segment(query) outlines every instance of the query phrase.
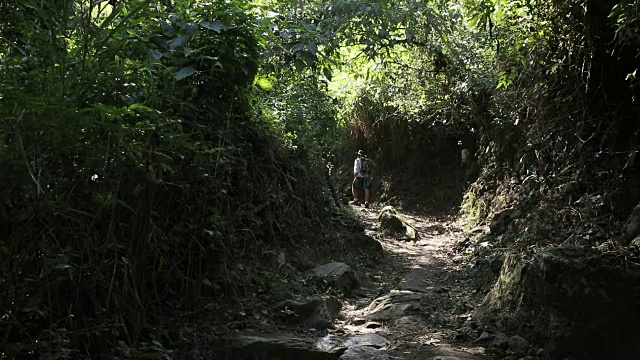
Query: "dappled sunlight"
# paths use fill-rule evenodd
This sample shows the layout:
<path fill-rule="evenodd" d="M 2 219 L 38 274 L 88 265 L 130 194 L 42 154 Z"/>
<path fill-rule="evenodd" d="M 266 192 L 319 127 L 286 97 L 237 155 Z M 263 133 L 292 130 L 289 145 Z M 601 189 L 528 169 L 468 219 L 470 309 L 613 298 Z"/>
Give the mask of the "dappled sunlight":
<path fill-rule="evenodd" d="M 379 227 L 377 209 L 355 208 L 357 214 L 366 225 L 366 233 L 380 241 L 384 249 L 384 258 L 375 269 L 367 270 L 362 279 L 361 299 L 347 302 L 342 312 L 343 318 L 340 322 L 340 331 L 350 334 L 381 333 L 393 338 L 390 352 L 406 359 L 420 359 L 432 356 L 455 356 L 460 359 L 472 358 L 485 351 L 470 343 L 466 345 L 460 343 L 461 339 L 472 338 L 470 325 L 471 313 L 475 300 L 467 282 L 469 267 L 462 262 L 460 257 L 453 255 L 453 245 L 463 238 L 462 223 L 458 218 L 449 216 L 436 216 L 404 215 L 408 223 L 417 230 L 418 238 L 412 241 L 399 240 L 384 234 Z M 399 311 L 406 314 L 392 320 L 370 320 L 371 313 Z M 378 305 L 371 299 L 384 299 L 389 298 Z M 421 301 L 411 300 L 417 296 Z"/>
<path fill-rule="evenodd" d="M 567 345 L 566 357 L 584 358 L 580 352 L 612 355 L 600 343 L 622 342 L 618 352 L 640 353 L 632 334 L 640 331 L 640 281 L 635 270 L 640 242 L 640 78 L 638 72 L 640 1 L 373 0 L 64 0 L 0 0 L 0 335 L 0 359 L 52 358 L 226 358 L 217 354 L 231 348 L 230 359 L 337 358 L 346 352 L 414 360 L 440 356 L 468 359 L 487 353 L 519 359 L 559 358 L 561 345 Z M 556 272 L 568 280 L 571 296 L 557 296 Z M 566 246 L 580 248 L 594 261 L 584 266 L 582 252 L 564 252 Z M 592 308 L 568 305 L 596 302 Z M 225 345 L 209 346 L 213 337 Z"/>

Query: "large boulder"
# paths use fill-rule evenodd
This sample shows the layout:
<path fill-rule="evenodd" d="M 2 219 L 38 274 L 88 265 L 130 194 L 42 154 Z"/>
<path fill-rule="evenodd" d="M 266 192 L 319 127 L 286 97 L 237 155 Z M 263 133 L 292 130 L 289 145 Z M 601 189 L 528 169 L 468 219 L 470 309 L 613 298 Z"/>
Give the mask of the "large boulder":
<path fill-rule="evenodd" d="M 387 360 L 391 359 L 385 352 L 381 350 L 374 347 L 368 346 L 363 346 L 357 345 L 349 348 L 340 356 L 339 360 Z"/>
<path fill-rule="evenodd" d="M 368 346 L 378 348 L 383 348 L 389 346 L 389 341 L 384 337 L 378 334 L 365 334 L 361 335 L 355 336 L 345 340 L 342 344 L 342 346 L 347 348 L 355 346 Z"/>
<path fill-rule="evenodd" d="M 318 278 L 324 280 L 331 286 L 342 291 L 346 294 L 350 294 L 355 289 L 359 286 L 357 278 L 353 270 L 349 265 L 339 262 L 332 262 L 317 267 L 311 270 L 308 274 L 309 277 Z"/>
<path fill-rule="evenodd" d="M 365 252 L 373 255 L 378 257 L 383 255 L 383 248 L 380 242 L 376 240 L 372 237 L 363 233 L 356 233 L 351 236 L 350 241 L 359 248 Z"/>
<path fill-rule="evenodd" d="M 337 335 L 328 335 L 318 340 L 316 346 L 320 349 L 330 351 L 337 351 L 342 350 L 342 351 L 355 346 L 365 346 L 377 348 L 386 348 L 389 344 L 389 340 L 378 334 L 365 334 L 349 337 L 345 337 Z"/>
<path fill-rule="evenodd" d="M 424 329 L 428 326 L 426 320 L 422 317 L 418 315 L 410 315 L 408 316 L 404 316 L 394 321 L 393 325 L 397 328 L 407 332 L 414 332 L 419 331 Z"/>
<path fill-rule="evenodd" d="M 590 249 L 571 246 L 555 248 L 537 253 L 531 260 L 515 254 L 506 257 L 498 280 L 474 314 L 475 321 L 481 326 L 519 333 L 529 332 L 533 342 L 545 346 L 545 354 L 554 358 L 636 358 L 640 353 L 640 345 L 636 336 L 640 331 L 640 267 L 637 260 L 632 260 L 614 253 L 602 254 Z"/>
<path fill-rule="evenodd" d="M 342 304 L 339 300 L 331 296 L 314 296 L 300 300 L 287 300 L 275 306 L 274 310 L 279 311 L 288 322 L 299 324 L 312 328 L 320 329 L 325 328 L 331 328 L 333 325 L 333 320 L 341 310 Z"/>
<path fill-rule="evenodd" d="M 394 321 L 401 318 L 412 315 L 424 315 L 425 313 L 422 303 L 426 296 L 424 293 L 416 293 L 409 291 L 394 291 L 386 295 L 375 299 L 369 306 L 364 317 L 368 320 L 379 321 Z"/>
<path fill-rule="evenodd" d="M 286 359 L 325 360 L 337 360 L 345 350 L 344 348 L 328 349 L 323 349 L 319 347 L 316 340 L 312 339 L 290 338 L 275 338 L 256 336 L 240 336 L 230 339 L 221 339 L 218 344 L 213 344 L 219 349 L 215 352 L 216 358 L 240 360 L 263 360 Z"/>
<path fill-rule="evenodd" d="M 211 345 L 214 349 L 214 359 L 252 360 L 296 360 L 300 359 L 309 360 L 385 360 L 390 359 L 382 349 L 386 348 L 389 344 L 388 340 L 378 334 L 366 334 L 344 339 L 331 335 L 316 339 L 292 337 L 285 335 L 272 336 L 268 335 L 257 336 L 253 335 L 241 335 L 224 338 L 215 339 Z"/>
<path fill-rule="evenodd" d="M 393 236 L 399 239 L 410 240 L 416 240 L 418 236 L 416 231 L 396 209 L 391 206 L 385 206 L 381 211 L 378 217 L 380 222 L 380 227 L 384 232 Z"/>

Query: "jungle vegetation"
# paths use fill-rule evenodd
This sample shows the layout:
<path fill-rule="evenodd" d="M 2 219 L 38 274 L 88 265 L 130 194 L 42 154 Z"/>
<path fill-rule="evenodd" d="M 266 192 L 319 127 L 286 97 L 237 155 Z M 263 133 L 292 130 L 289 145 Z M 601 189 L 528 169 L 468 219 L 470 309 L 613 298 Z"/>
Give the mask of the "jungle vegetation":
<path fill-rule="evenodd" d="M 155 329 L 169 316 L 194 310 L 206 299 L 222 303 L 248 297 L 256 285 L 254 269 L 267 250 L 290 246 L 317 229 L 325 229 L 336 208 L 326 182 L 326 173 L 337 176 L 340 165 L 348 164 L 355 149 L 365 147 L 391 172 L 401 158 L 413 165 L 422 156 L 415 144 L 432 144 L 438 136 L 467 137 L 481 167 L 466 197 L 469 221 L 479 221 L 492 211 L 482 194 L 516 178 L 527 189 L 518 199 L 587 205 L 590 217 L 626 216 L 640 196 L 623 186 L 632 182 L 638 144 L 638 56 L 640 52 L 639 2 L 627 0 L 254 0 L 203 1 L 199 0 L 9 0 L 0 2 L 0 288 L 0 358 L 78 358 L 107 353 L 154 357 L 166 351 Z"/>

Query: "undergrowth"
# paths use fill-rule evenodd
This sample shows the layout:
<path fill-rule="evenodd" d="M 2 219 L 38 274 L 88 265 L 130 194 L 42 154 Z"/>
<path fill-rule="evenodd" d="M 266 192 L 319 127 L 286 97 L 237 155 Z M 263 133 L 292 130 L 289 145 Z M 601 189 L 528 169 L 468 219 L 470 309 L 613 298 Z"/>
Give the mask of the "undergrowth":
<path fill-rule="evenodd" d="M 637 123 L 631 120 L 639 110 L 634 98 L 634 88 L 627 81 L 630 76 L 625 74 L 633 46 L 622 38 L 616 43 L 616 26 L 609 22 L 616 10 L 613 2 L 605 2 L 583 14 L 574 12 L 576 4 L 556 4 L 557 12 L 545 14 L 532 22 L 532 26 L 544 26 L 536 21 L 550 20 L 564 26 L 554 28 L 552 33 L 555 39 L 574 39 L 573 46 L 541 42 L 521 55 L 531 58 L 547 53 L 547 62 L 553 63 L 555 58 L 563 56 L 562 67 L 547 65 L 543 62 L 530 67 L 511 68 L 510 83 L 503 89 L 490 91 L 484 110 L 493 119 L 479 141 L 478 161 L 484 169 L 480 177 L 470 188 L 463 207 L 468 218 L 477 223 L 480 204 L 487 204 L 483 222 L 490 222 L 493 215 L 509 207 L 523 210 L 523 217 L 515 221 L 513 230 L 504 235 L 501 244 L 520 248 L 565 244 L 596 246 L 611 240 L 618 240 L 622 229 L 621 224 L 640 200 L 636 154 L 639 146 Z M 574 44 L 582 44 L 581 51 L 574 51 Z M 585 70 L 584 59 L 593 59 Z M 555 53 L 548 52 L 548 46 L 555 47 Z M 572 14 L 563 19 L 560 14 Z"/>
<path fill-rule="evenodd" d="M 245 307 L 257 293 L 302 292 L 301 283 L 272 274 L 288 275 L 277 261 L 281 251 L 321 238 L 335 209 L 324 177 L 327 169 L 318 144 L 300 136 L 309 126 L 295 121 L 307 115 L 295 112 L 304 106 L 294 101 L 280 104 L 279 117 L 269 105 L 282 96 L 274 92 L 271 97 L 253 84 L 260 61 L 260 29 L 252 12 L 239 2 L 148 5 L 133 1 L 118 3 L 115 8 L 105 2 L 67 2 L 68 7 L 42 2 L 4 3 L 2 17 L 29 36 L 1 26 L 2 36 L 17 45 L 1 53 L 3 77 L 0 116 L 0 276 L 0 358 L 167 358 L 175 339 L 167 338 L 168 329 L 215 309 Z M 333 103 L 318 95 L 315 102 L 318 115 L 330 122 Z M 319 94 L 316 82 L 302 83 L 297 89 Z M 49 35 L 56 31 L 61 35 L 52 43 Z M 32 26 L 49 31 L 32 32 Z M 313 131 L 304 134 L 315 140 Z"/>

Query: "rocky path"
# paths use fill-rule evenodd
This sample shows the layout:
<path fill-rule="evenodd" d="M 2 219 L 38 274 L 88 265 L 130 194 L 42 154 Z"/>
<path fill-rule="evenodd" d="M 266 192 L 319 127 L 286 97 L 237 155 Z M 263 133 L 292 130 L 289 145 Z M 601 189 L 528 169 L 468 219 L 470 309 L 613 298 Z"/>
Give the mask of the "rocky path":
<path fill-rule="evenodd" d="M 379 231 L 378 210 L 355 207 L 355 211 L 365 225 L 364 246 L 382 247 L 382 254 L 373 266 L 355 266 L 354 276 L 350 267 L 341 263 L 331 263 L 319 268 L 338 281 L 333 284 L 346 289 L 348 294 L 340 305 L 335 298 L 322 296 L 287 302 L 277 307 L 278 311 L 286 313 L 304 325 L 287 333 L 246 335 L 235 340 L 234 349 L 229 358 L 251 360 L 316 359 L 365 360 L 403 359 L 452 360 L 491 359 L 486 350 L 494 337 L 483 338 L 481 331 L 472 327 L 472 312 L 481 299 L 471 275 L 471 265 L 453 250 L 456 242 L 464 238 L 461 221 L 455 217 L 427 217 L 404 215 L 405 220 L 418 232 L 418 238 L 412 241 L 400 240 Z M 326 327 L 328 321 L 328 330 L 312 330 Z M 357 276 L 358 287 L 354 285 Z"/>
<path fill-rule="evenodd" d="M 385 255 L 379 266 L 366 276 L 359 294 L 361 298 L 345 306 L 342 312 L 343 320 L 338 324 L 336 332 L 344 331 L 353 335 L 371 333 L 380 334 L 390 341 L 386 352 L 392 357 L 404 359 L 487 359 L 484 348 L 475 340 L 479 337 L 471 324 L 471 313 L 478 299 L 469 275 L 469 266 L 460 255 L 455 254 L 453 250 L 455 243 L 464 237 L 460 220 L 453 217 L 436 218 L 405 215 L 405 219 L 417 230 L 419 238 L 414 241 L 398 240 L 381 234 L 378 228 L 378 211 L 357 207 L 356 211 L 366 225 L 366 233 L 381 242 L 385 251 Z M 353 319 L 364 319 L 366 324 L 354 325 Z"/>
<path fill-rule="evenodd" d="M 636 333 L 638 308 L 638 270 L 637 249 L 625 252 L 604 251 L 569 244 L 539 251 L 527 257 L 517 253 L 501 254 L 495 245 L 500 240 L 486 228 L 479 228 L 467 237 L 462 228 L 462 222 L 456 217 L 429 217 L 398 213 L 393 208 L 369 209 L 355 206 L 354 211 L 365 226 L 355 225 L 333 238 L 333 251 L 321 255 L 297 274 L 310 284 L 323 284 L 307 292 L 310 296 L 286 293 L 293 297 L 270 310 L 276 319 L 268 326 L 247 328 L 226 340 L 232 352 L 216 358 L 246 360 L 392 360 L 462 360 L 485 359 L 522 360 L 581 358 L 637 358 L 640 348 L 632 335 Z M 601 346 L 618 342 L 626 346 Z M 381 229 L 383 223 L 395 236 Z M 532 347 L 527 339 L 533 339 L 538 342 Z M 468 259 L 461 251 L 472 255 Z"/>

